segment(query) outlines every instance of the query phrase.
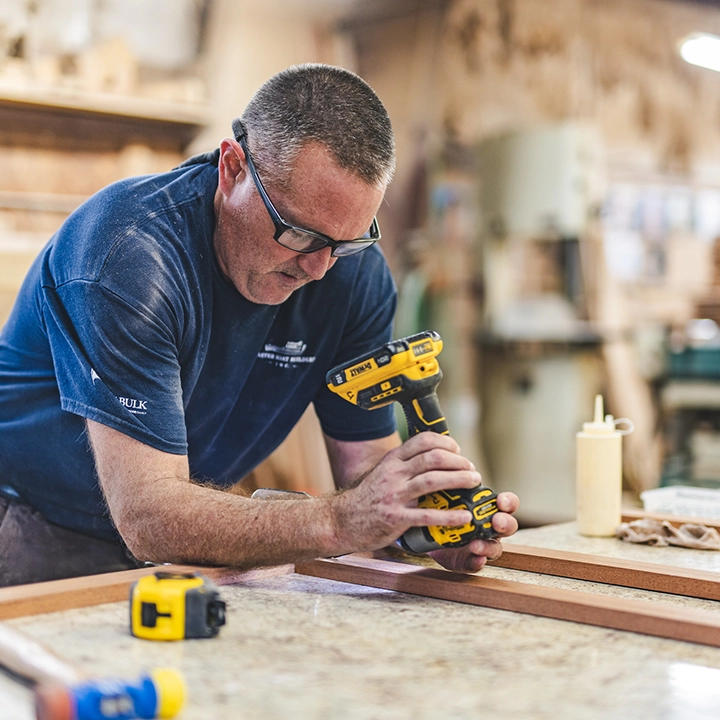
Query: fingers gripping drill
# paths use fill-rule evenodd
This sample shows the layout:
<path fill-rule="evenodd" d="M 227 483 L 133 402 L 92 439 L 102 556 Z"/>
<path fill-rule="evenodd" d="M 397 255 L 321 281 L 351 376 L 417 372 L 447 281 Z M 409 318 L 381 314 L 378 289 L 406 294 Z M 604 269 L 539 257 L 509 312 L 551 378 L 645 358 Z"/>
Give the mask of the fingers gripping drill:
<path fill-rule="evenodd" d="M 367 354 L 354 359 L 329 371 L 326 378 L 329 389 L 359 407 L 370 410 L 385 406 L 396 400 L 403 407 L 410 436 L 427 431 L 448 435 L 448 427 L 439 405 L 436 389 L 443 376 L 436 358 L 443 346 L 439 333 L 428 331 L 390 342 Z M 404 550 L 415 552 L 425 552 L 441 548 L 464 546 L 476 538 L 488 539 L 498 536 L 492 525 L 492 517 L 498 510 L 496 502 L 497 495 L 490 489 L 480 485 L 474 488 L 440 491 L 418 498 L 418 507 L 437 509 L 466 509 L 472 513 L 472 521 L 460 527 L 439 526 L 411 527 L 396 541 Z"/>

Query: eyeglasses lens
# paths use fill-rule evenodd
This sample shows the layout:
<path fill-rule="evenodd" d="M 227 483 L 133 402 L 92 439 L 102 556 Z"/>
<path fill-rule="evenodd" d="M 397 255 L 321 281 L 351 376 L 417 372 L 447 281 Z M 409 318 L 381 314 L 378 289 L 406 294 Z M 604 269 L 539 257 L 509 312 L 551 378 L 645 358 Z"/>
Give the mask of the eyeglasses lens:
<path fill-rule="evenodd" d="M 369 240 L 366 242 L 352 242 L 344 243 L 336 247 L 333 253 L 334 256 L 346 256 L 355 254 L 361 252 L 376 243 L 375 240 Z"/>
<path fill-rule="evenodd" d="M 290 228 L 288 228 L 277 238 L 280 243 L 288 248 L 298 252 L 313 252 L 321 249 L 327 245 L 326 241 L 319 237 Z"/>
<path fill-rule="evenodd" d="M 276 238 L 279 243 L 291 250 L 303 253 L 310 253 L 320 250 L 328 245 L 327 241 L 323 238 L 308 232 L 293 228 L 287 228 L 283 233 Z M 356 241 L 348 242 L 344 242 L 334 247 L 332 255 L 336 257 L 347 256 L 358 253 L 368 248 L 376 242 L 374 239 L 368 239 L 367 242 L 360 242 Z"/>

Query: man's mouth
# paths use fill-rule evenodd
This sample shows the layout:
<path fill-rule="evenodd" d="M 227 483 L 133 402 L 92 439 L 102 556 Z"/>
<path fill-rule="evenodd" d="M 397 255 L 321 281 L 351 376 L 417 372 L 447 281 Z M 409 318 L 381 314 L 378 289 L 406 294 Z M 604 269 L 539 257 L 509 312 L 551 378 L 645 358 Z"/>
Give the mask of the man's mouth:
<path fill-rule="evenodd" d="M 280 276 L 285 279 L 292 282 L 298 282 L 302 283 L 307 282 L 308 278 L 306 277 L 301 277 L 282 271 L 276 271 Z"/>

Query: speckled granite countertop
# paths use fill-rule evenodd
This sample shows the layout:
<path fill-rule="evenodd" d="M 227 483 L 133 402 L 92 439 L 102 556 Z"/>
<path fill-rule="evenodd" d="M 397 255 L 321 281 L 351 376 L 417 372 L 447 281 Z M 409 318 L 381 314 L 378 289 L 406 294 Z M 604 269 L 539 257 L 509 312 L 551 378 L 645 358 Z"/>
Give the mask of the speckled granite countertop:
<path fill-rule="evenodd" d="M 189 686 L 189 701 L 181 720 L 303 720 L 333 718 L 345 720 L 399 720 L 407 718 L 466 720 L 497 716 L 561 720 L 627 718 L 633 720 L 700 720 L 720 718 L 720 649 L 333 582 L 294 575 L 255 580 L 221 590 L 228 605 L 228 623 L 214 640 L 161 643 L 132 639 L 127 630 L 127 604 L 121 603 L 9 621 L 94 673 L 133 677 L 142 669 L 165 665 L 182 670 Z M 512 542 L 720 571 L 720 553 L 628 545 L 612 539 L 579 538 L 572 523 L 519 532 Z M 484 574 L 558 586 L 720 610 L 719 604 L 487 567 Z M 0 719 L 32 720 L 29 691 L 0 676 Z"/>

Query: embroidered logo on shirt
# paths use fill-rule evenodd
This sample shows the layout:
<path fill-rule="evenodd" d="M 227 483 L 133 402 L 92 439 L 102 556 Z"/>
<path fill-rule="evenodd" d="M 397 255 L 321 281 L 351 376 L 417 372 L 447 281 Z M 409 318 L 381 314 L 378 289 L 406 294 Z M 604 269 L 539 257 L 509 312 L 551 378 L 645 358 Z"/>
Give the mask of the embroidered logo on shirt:
<path fill-rule="evenodd" d="M 303 355 L 307 347 L 306 343 L 301 340 L 296 341 L 287 341 L 283 347 L 267 343 L 264 347 L 264 351 L 259 352 L 257 357 L 270 362 L 273 366 L 284 368 L 298 367 L 304 363 L 314 363 L 316 356 Z"/>

